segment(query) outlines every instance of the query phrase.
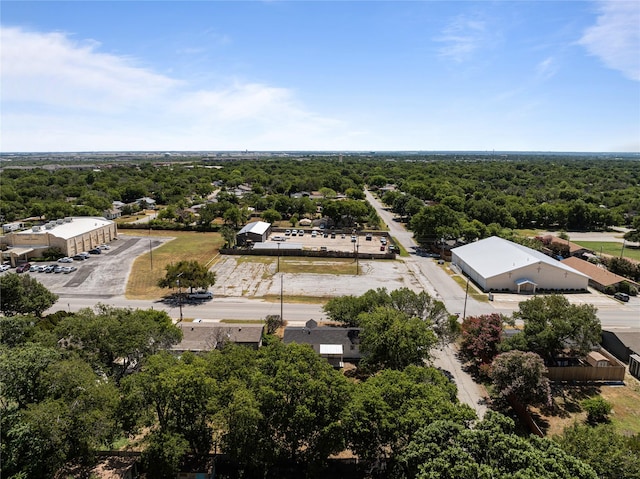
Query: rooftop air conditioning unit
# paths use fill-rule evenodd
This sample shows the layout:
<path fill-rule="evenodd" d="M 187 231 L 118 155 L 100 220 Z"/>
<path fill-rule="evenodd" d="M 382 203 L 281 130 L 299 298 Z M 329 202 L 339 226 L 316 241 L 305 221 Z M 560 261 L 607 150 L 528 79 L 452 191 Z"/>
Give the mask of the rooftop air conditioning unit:
<path fill-rule="evenodd" d="M 64 220 L 64 222 L 68 223 L 72 222 L 72 217 L 65 217 Z"/>
<path fill-rule="evenodd" d="M 62 225 L 64 222 L 64 220 L 62 219 L 57 219 L 55 223 L 58 225 Z"/>
<path fill-rule="evenodd" d="M 33 232 L 37 232 L 41 231 L 42 227 L 40 226 L 33 226 L 32 229 Z"/>
<path fill-rule="evenodd" d="M 49 230 L 50 229 L 52 229 L 55 225 L 55 223 L 52 223 L 50 222 L 45 224 L 45 228 Z"/>

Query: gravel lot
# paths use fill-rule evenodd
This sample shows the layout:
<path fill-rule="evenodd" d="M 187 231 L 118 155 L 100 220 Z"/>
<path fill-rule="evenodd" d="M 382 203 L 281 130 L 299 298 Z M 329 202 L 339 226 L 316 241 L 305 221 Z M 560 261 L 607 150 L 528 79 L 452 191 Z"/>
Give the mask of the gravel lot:
<path fill-rule="evenodd" d="M 419 290 L 420 284 L 403 261 L 393 260 L 359 260 L 359 275 L 355 275 L 357 264 L 353 263 L 353 275 L 320 274 L 276 273 L 276 257 L 270 262 L 240 260 L 235 256 L 228 256 L 221 259 L 213 268 L 217 276 L 217 283 L 212 289 L 215 296 L 232 296 L 259 297 L 267 295 L 280 295 L 280 276 L 282 276 L 283 295 L 329 297 L 344 295 L 360 295 L 370 289 L 383 288 L 390 290 L 405 287 L 415 290 Z M 322 264 L 330 263 L 331 259 L 317 260 Z"/>

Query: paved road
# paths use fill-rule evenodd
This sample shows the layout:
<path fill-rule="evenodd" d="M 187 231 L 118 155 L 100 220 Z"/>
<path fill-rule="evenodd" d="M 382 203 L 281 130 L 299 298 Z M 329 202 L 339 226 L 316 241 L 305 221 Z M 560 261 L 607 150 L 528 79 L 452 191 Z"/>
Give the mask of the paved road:
<path fill-rule="evenodd" d="M 462 312 L 465 305 L 465 294 L 460 288 L 438 264 L 431 259 L 413 255 L 404 259 L 408 266 L 429 294 L 444 302 L 450 312 Z M 434 351 L 434 366 L 439 367 L 450 373 L 457 386 L 458 391 L 457 396 L 461 403 L 467 404 L 475 410 L 478 417 L 483 418 L 487 408 L 486 402 L 488 395 L 484 387 L 476 383 L 471 376 L 464 371 L 453 347 L 448 346 L 443 349 Z M 417 245 L 413 238 L 413 234 L 407 231 L 404 226 L 395 221 L 393 214 L 386 210 L 383 205 L 366 189 L 366 198 L 389 227 L 391 235 L 408 251 L 412 251 Z M 485 314 L 489 307 L 467 297 L 467 312 L 473 310 L 473 314 Z"/>

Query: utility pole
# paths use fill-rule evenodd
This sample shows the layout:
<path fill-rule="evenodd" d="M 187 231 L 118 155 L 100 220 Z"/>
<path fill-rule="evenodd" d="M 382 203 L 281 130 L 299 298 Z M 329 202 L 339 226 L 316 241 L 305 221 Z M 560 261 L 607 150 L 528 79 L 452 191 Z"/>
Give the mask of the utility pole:
<path fill-rule="evenodd" d="M 282 323 L 284 321 L 283 316 L 283 276 L 281 273 L 280 279 L 281 277 L 280 298 L 280 319 Z"/>
<path fill-rule="evenodd" d="M 278 249 L 277 266 L 277 271 L 279 274 L 280 270 L 280 244 L 278 241 L 277 245 Z"/>
<path fill-rule="evenodd" d="M 180 278 L 183 274 L 182 272 L 177 275 L 177 283 L 179 290 L 179 295 L 178 299 L 179 303 L 180 319 L 180 324 L 183 320 L 182 301 Z"/>
<path fill-rule="evenodd" d="M 467 276 L 467 281 L 466 286 L 465 297 L 463 313 L 463 321 L 465 320 L 466 316 L 466 311 L 468 294 L 469 284 L 469 276 Z"/>

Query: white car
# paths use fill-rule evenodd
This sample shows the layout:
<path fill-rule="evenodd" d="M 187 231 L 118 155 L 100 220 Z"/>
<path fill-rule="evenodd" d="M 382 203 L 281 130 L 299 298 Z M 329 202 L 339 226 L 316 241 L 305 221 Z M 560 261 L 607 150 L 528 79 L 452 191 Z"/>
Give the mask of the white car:
<path fill-rule="evenodd" d="M 10 265 L 5 264 L 1 264 L 3 265 L 0 265 L 0 272 L 2 272 L 6 271 L 10 269 Z"/>
<path fill-rule="evenodd" d="M 109 250 L 110 248 L 110 246 L 106 244 L 102 244 L 98 246 L 99 249 L 104 250 Z"/>
<path fill-rule="evenodd" d="M 195 291 L 197 292 L 189 293 L 187 298 L 192 299 L 212 299 L 213 297 L 213 293 L 209 291 Z"/>
<path fill-rule="evenodd" d="M 69 263 L 73 262 L 73 259 L 69 257 L 65 257 L 58 259 L 58 262 L 63 263 Z"/>

